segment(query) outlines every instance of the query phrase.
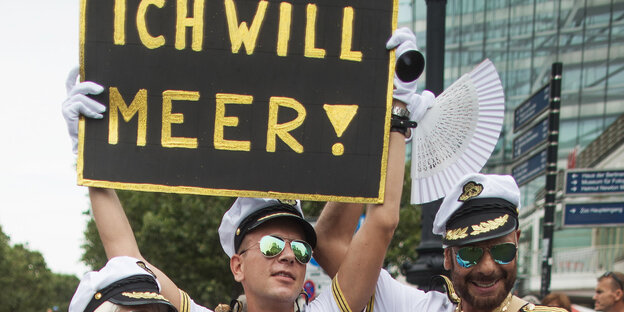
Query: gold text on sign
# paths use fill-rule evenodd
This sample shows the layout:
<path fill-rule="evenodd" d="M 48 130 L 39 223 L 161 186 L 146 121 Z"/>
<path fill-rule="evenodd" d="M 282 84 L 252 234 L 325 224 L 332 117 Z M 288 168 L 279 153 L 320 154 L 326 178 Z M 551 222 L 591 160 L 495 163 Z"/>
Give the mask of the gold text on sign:
<path fill-rule="evenodd" d="M 148 26 L 158 22 L 153 19 L 158 15 L 153 10 L 164 10 L 174 8 L 176 14 L 174 46 L 178 50 L 183 50 L 187 48 L 187 30 L 191 30 L 191 50 L 198 52 L 204 51 L 204 38 L 208 43 L 217 40 L 229 40 L 232 54 L 240 54 L 240 48 L 244 46 L 246 55 L 254 54 L 259 36 L 265 38 L 270 35 L 262 32 L 262 27 L 269 10 L 276 10 L 280 13 L 270 16 L 278 16 L 278 29 L 275 35 L 276 39 L 275 54 L 282 57 L 288 56 L 291 36 L 291 30 L 296 23 L 305 23 L 305 34 L 303 52 L 304 57 L 322 59 L 326 57 L 326 49 L 321 46 L 316 46 L 323 40 L 318 40 L 316 20 L 320 10 L 324 10 L 313 3 L 308 3 L 305 7 L 305 21 L 293 20 L 293 6 L 290 2 L 271 3 L 265 0 L 259 1 L 254 14 L 252 18 L 243 18 L 238 15 L 237 10 L 236 0 L 223 0 L 224 11 L 227 25 L 206 25 L 205 12 L 205 0 L 176 0 L 174 5 L 165 6 L 166 2 L 174 0 L 140 0 L 136 12 L 128 12 L 127 0 L 115 0 L 113 11 L 113 44 L 118 45 L 126 45 L 126 36 L 132 25 L 136 27 L 136 32 L 142 45 L 149 49 L 163 48 L 171 38 L 167 38 L 162 34 L 152 33 Z M 342 11 L 342 21 L 340 51 L 331 51 L 340 55 L 341 60 L 357 62 L 362 62 L 363 55 L 361 51 L 353 50 L 353 39 L 357 25 L 356 21 L 357 15 L 354 7 L 344 7 Z M 226 28 L 229 34 L 228 38 L 206 38 L 204 33 L 213 34 L 205 29 L 220 28 Z M 128 16 L 134 16 L 135 23 L 127 23 Z"/>
<path fill-rule="evenodd" d="M 304 147 L 291 133 L 303 125 L 307 115 L 306 109 L 300 102 L 293 98 L 273 96 L 269 99 L 266 145 L 266 152 L 275 152 L 278 138 L 296 153 L 304 153 Z M 140 89 L 135 95 L 130 105 L 127 104 L 117 87 L 111 87 L 109 97 L 110 101 L 109 136 L 109 144 L 113 145 L 118 144 L 119 136 L 120 112 L 124 122 L 129 123 L 138 114 L 136 146 L 146 146 L 147 124 L 148 90 Z M 185 127 L 184 123 L 185 117 L 183 113 L 175 112 L 174 105 L 201 105 L 201 103 L 191 104 L 200 100 L 200 93 L 196 91 L 174 90 L 164 90 L 162 94 L 161 146 L 168 148 L 179 148 L 198 149 L 198 137 L 178 137 L 172 136 L 172 127 Z M 252 142 L 248 140 L 231 140 L 225 138 L 227 129 L 239 127 L 239 117 L 227 115 L 226 111 L 227 105 L 252 105 L 254 99 L 252 95 L 217 93 L 215 97 L 215 118 L 213 138 L 214 147 L 219 150 L 242 151 L 250 151 Z M 340 134 L 344 131 L 358 108 L 354 105 L 348 109 L 353 115 L 344 117 L 350 113 L 338 112 L 329 115 L 333 117 L 332 122 L 339 122 L 335 129 Z M 282 110 L 293 110 L 296 114 L 295 118 L 286 122 L 278 123 L 279 115 Z M 335 110 L 339 109 L 339 105 L 335 105 Z M 344 122 L 345 117 L 350 121 Z M 199 133 L 199 129 L 192 129 Z"/>

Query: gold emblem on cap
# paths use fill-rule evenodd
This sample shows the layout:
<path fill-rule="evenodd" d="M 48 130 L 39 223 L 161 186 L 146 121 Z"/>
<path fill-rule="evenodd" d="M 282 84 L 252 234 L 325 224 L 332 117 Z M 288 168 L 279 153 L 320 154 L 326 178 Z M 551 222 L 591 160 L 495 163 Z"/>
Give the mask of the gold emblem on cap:
<path fill-rule="evenodd" d="M 240 235 L 241 230 L 239 229 L 241 228 L 237 228 L 236 233 L 237 236 Z"/>
<path fill-rule="evenodd" d="M 101 299 L 102 295 L 102 294 L 98 292 L 98 294 L 97 292 L 94 296 L 94 298 L 97 300 Z"/>
<path fill-rule="evenodd" d="M 468 236 L 468 234 L 466 233 L 468 229 L 468 227 L 463 227 L 465 228 L 460 228 L 452 230 L 448 230 L 446 233 L 445 238 L 447 240 L 455 240 L 464 238 Z"/>
<path fill-rule="evenodd" d="M 137 266 L 138 266 L 147 272 L 154 277 L 156 277 L 154 273 L 147 267 L 145 263 L 141 261 L 138 261 L 136 262 Z"/>
<path fill-rule="evenodd" d="M 483 190 L 483 185 L 475 182 L 474 181 L 470 181 L 463 186 L 463 192 L 460 196 L 458 200 L 463 202 L 470 199 L 480 195 Z"/>
<path fill-rule="evenodd" d="M 478 225 L 472 225 L 472 230 L 471 235 L 474 236 L 484 233 L 492 231 L 502 226 L 507 222 L 509 218 L 509 214 L 506 214 L 502 216 L 495 219 L 482 222 Z"/>
<path fill-rule="evenodd" d="M 292 206 L 296 206 L 297 202 L 296 200 L 288 199 L 278 199 L 279 202 L 285 204 L 291 205 Z"/>

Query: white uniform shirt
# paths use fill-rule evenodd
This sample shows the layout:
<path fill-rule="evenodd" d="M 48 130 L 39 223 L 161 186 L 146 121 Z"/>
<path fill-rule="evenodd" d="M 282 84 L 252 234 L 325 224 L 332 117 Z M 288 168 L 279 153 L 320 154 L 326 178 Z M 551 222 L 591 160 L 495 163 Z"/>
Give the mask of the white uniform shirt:
<path fill-rule="evenodd" d="M 454 312 L 455 306 L 445 294 L 435 291 L 425 292 L 414 287 L 402 284 L 392 278 L 386 270 L 381 270 L 376 286 L 375 294 L 365 311 L 375 312 L 398 311 L 449 312 Z M 331 291 L 326 291 L 322 293 L 305 307 L 304 311 L 309 312 L 345 312 L 351 310 L 345 305 L 336 302 L 344 302 L 340 289 L 333 282 Z M 195 303 L 186 293 L 182 293 L 182 300 L 180 312 L 211 312 L 213 311 Z"/>

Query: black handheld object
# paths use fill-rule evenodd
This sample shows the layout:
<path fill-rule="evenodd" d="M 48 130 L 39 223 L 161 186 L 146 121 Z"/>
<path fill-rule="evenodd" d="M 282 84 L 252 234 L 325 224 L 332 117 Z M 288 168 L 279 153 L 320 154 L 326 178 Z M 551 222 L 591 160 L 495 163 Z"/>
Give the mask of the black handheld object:
<path fill-rule="evenodd" d="M 404 82 L 410 82 L 415 80 L 419 78 L 422 73 L 424 69 L 425 62 L 424 57 L 419 51 L 415 50 L 409 50 L 400 55 L 397 61 L 395 68 L 398 78 Z"/>

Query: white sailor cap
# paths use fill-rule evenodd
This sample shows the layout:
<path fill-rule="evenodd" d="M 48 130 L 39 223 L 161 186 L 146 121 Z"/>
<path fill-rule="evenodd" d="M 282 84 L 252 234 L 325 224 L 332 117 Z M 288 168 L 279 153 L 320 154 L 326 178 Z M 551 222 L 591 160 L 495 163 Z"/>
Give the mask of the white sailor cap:
<path fill-rule="evenodd" d="M 160 286 L 154 274 L 146 265 L 143 261 L 130 257 L 123 256 L 111 258 L 103 268 L 98 271 L 87 272 L 82 279 L 70 303 L 68 312 L 91 312 L 98 308 L 102 303 L 109 301 L 115 304 L 125 306 L 129 306 L 149 304 L 162 304 L 171 312 L 177 312 L 177 309 L 165 298 L 160 293 Z"/>
<path fill-rule="evenodd" d="M 303 214 L 299 200 L 283 200 L 264 198 L 252 198 L 240 197 L 234 202 L 232 206 L 224 215 L 220 226 L 218 230 L 222 247 L 226 254 L 231 258 L 238 250 L 245 235 L 267 221 L 279 218 L 287 218 L 299 224 L 304 232 L 307 241 L 314 248 L 316 244 L 316 235 L 313 226 L 303 218 Z"/>
<path fill-rule="evenodd" d="M 433 226 L 433 234 L 442 235 L 444 247 L 470 244 L 506 235 L 517 229 L 518 225 L 518 210 L 520 206 L 520 192 L 518 186 L 513 177 L 506 175 L 499 175 L 472 173 L 464 176 L 445 197 L 435 218 Z"/>

